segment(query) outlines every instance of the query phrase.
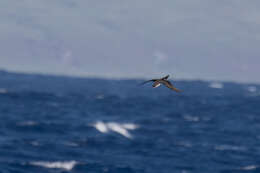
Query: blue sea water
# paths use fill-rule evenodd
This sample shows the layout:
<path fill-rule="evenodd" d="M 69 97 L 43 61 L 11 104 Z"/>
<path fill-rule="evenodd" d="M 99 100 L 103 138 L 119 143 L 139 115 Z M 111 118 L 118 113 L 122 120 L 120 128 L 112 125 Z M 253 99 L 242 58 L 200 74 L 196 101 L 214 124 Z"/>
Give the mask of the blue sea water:
<path fill-rule="evenodd" d="M 255 84 L 243 84 L 228 82 L 217 83 L 204 81 L 174 81 L 175 86 L 181 89 L 183 93 L 176 93 L 162 86 L 155 89 L 148 84 L 144 86 L 137 86 L 143 80 L 111 80 L 88 78 L 77 78 L 19 74 L 0 71 L 0 172 L 7 173 L 58 173 L 63 172 L 86 173 L 179 173 L 207 173 L 260 172 L 260 86 Z"/>

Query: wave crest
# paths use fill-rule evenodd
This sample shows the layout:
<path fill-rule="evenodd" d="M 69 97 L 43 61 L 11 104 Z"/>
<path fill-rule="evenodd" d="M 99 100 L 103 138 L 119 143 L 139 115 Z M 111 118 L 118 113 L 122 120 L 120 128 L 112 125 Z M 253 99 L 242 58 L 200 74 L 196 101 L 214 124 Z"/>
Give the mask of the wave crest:
<path fill-rule="evenodd" d="M 125 123 L 121 124 L 120 123 L 112 122 L 105 123 L 101 121 L 96 122 L 93 126 L 96 128 L 96 129 L 102 133 L 106 133 L 110 131 L 110 130 L 120 134 L 125 137 L 128 138 L 132 138 L 132 136 L 129 132 L 128 130 L 134 130 L 139 127 L 138 126 L 134 124 L 129 123 Z"/>
<path fill-rule="evenodd" d="M 72 161 L 58 162 L 60 161 L 55 162 L 41 161 L 36 162 L 38 161 L 34 162 L 31 162 L 30 164 L 35 166 L 39 166 L 47 168 L 51 168 L 62 169 L 69 171 L 72 170 L 77 163 L 76 161 Z"/>

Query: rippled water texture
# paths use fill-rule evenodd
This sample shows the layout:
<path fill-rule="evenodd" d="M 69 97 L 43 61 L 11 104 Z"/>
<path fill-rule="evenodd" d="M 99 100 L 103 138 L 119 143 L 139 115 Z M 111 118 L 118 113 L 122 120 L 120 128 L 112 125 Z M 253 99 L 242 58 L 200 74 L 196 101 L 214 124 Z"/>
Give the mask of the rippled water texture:
<path fill-rule="evenodd" d="M 142 80 L 112 80 L 90 79 L 13 74 L 1 72 L 0 77 L 0 172 L 44 173 L 49 172 L 91 172 L 130 173 L 134 172 L 159 173 L 179 172 L 184 173 L 205 173 L 260 172 L 260 86 L 252 84 L 244 84 L 194 81 L 175 81 L 175 87 L 182 89 L 183 93 L 175 93 L 162 86 L 155 89 L 149 85 L 137 86 Z"/>

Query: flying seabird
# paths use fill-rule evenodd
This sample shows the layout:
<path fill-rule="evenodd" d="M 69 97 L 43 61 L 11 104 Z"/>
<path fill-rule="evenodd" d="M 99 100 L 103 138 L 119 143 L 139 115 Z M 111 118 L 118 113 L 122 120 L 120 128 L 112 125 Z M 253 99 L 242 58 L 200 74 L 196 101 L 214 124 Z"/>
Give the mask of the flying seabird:
<path fill-rule="evenodd" d="M 169 76 L 170 75 L 168 75 L 164 77 L 159 79 L 153 79 L 146 81 L 142 83 L 141 84 L 141 85 L 145 84 L 149 82 L 154 82 L 152 86 L 153 86 L 153 88 L 159 87 L 161 83 L 162 84 L 163 84 L 170 89 L 174 90 L 176 92 L 180 92 L 182 91 L 178 89 L 173 86 L 170 81 L 167 80 Z"/>

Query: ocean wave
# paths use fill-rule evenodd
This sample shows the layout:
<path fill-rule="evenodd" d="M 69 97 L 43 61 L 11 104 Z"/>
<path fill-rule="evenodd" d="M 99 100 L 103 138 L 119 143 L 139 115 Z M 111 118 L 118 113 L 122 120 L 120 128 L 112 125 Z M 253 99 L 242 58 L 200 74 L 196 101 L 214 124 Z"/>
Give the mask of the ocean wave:
<path fill-rule="evenodd" d="M 134 124 L 128 123 L 124 124 L 122 124 L 123 127 L 129 130 L 134 130 L 138 128 L 138 126 Z"/>
<path fill-rule="evenodd" d="M 64 145 L 72 147 L 78 147 L 80 145 L 74 142 L 65 142 Z"/>
<path fill-rule="evenodd" d="M 123 125 L 116 123 L 108 123 L 107 126 L 109 129 L 122 135 L 125 137 L 130 138 L 132 138 L 132 136 L 124 126 L 123 128 Z"/>
<path fill-rule="evenodd" d="M 4 94 L 8 93 L 8 90 L 4 88 L 0 88 L 0 94 Z"/>
<path fill-rule="evenodd" d="M 213 82 L 209 84 L 209 87 L 218 89 L 222 89 L 223 88 L 223 84 L 219 82 Z"/>
<path fill-rule="evenodd" d="M 240 170 L 246 170 L 247 171 L 251 170 L 255 170 L 260 167 L 256 165 L 248 165 L 250 166 L 241 167 Z"/>
<path fill-rule="evenodd" d="M 107 133 L 108 131 L 107 125 L 104 123 L 100 121 L 98 122 L 93 125 L 96 129 L 102 133 Z"/>
<path fill-rule="evenodd" d="M 254 86 L 250 86 L 246 89 L 250 92 L 254 92 L 253 93 L 257 91 L 257 88 Z"/>
<path fill-rule="evenodd" d="M 247 149 L 245 147 L 239 146 L 225 145 L 219 145 L 214 147 L 216 148 L 214 149 L 221 151 L 229 150 L 238 151 L 244 151 Z"/>
<path fill-rule="evenodd" d="M 40 146 L 40 143 L 37 141 L 32 141 L 29 143 L 33 146 Z"/>
<path fill-rule="evenodd" d="M 200 118 L 196 116 L 186 115 L 184 115 L 183 118 L 188 121 L 195 122 L 201 121 L 200 120 Z"/>
<path fill-rule="evenodd" d="M 34 121 L 21 121 L 23 122 L 18 122 L 17 125 L 20 126 L 36 126 L 38 123 Z"/>
<path fill-rule="evenodd" d="M 96 99 L 100 99 L 98 100 L 104 99 L 105 96 L 102 94 L 98 94 L 100 95 L 96 95 Z"/>
<path fill-rule="evenodd" d="M 62 162 L 58 161 L 57 162 L 41 161 L 37 161 L 35 162 L 31 162 L 30 164 L 34 166 L 39 166 L 47 168 L 58 169 L 63 169 L 68 171 L 72 170 L 77 163 L 76 161 L 66 161 Z"/>
<path fill-rule="evenodd" d="M 193 146 L 192 143 L 191 143 L 187 141 L 180 141 L 176 143 L 178 146 L 186 147 L 187 148 L 191 148 Z"/>
<path fill-rule="evenodd" d="M 130 130 L 134 130 L 139 127 L 138 126 L 134 124 L 129 123 L 125 123 L 121 124 L 120 123 L 112 122 L 105 123 L 101 121 L 99 121 L 97 122 L 93 125 L 96 129 L 102 133 L 106 133 L 110 131 L 113 131 L 120 134 L 125 137 L 130 139 L 134 137 L 127 131 Z"/>

